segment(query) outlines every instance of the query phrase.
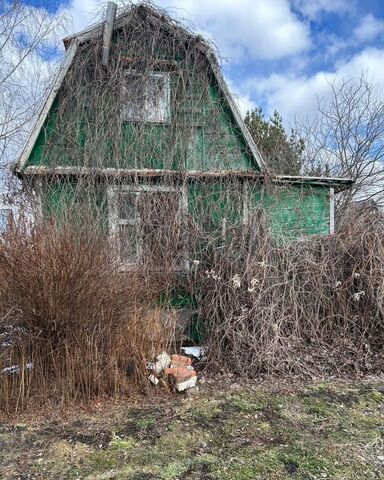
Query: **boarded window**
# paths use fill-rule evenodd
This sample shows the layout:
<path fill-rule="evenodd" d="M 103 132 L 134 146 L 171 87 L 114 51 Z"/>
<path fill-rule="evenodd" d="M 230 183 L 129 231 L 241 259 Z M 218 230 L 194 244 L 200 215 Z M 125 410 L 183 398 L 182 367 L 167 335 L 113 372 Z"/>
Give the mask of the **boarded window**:
<path fill-rule="evenodd" d="M 144 75 L 136 72 L 126 71 L 124 78 L 122 93 L 123 121 L 158 123 L 164 123 L 168 121 L 170 116 L 170 87 L 169 74 L 165 73 L 153 73 Z"/>

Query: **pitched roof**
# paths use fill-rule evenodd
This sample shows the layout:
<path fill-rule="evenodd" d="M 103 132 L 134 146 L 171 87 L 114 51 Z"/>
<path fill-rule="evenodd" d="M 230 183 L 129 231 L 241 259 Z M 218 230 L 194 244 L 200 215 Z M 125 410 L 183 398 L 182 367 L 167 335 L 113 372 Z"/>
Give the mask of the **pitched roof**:
<path fill-rule="evenodd" d="M 133 9 L 140 9 L 155 23 L 161 23 L 161 27 L 174 34 L 181 33 L 197 40 L 197 47 L 206 57 L 210 65 L 213 74 L 229 106 L 235 120 L 257 165 L 262 173 L 266 171 L 264 160 L 255 143 L 230 92 L 222 74 L 220 66 L 213 50 L 207 42 L 200 36 L 192 33 L 154 8 L 145 4 L 139 4 L 130 8 L 116 18 L 114 25 L 114 30 L 128 25 Z M 38 116 L 37 121 L 31 133 L 20 157 L 14 169 L 15 173 L 21 174 L 26 164 L 46 118 L 68 70 L 75 56 L 78 46 L 103 35 L 104 20 L 97 24 L 63 39 L 66 50 L 66 55 Z M 300 185 L 307 184 L 332 187 L 339 191 L 349 188 L 353 183 L 352 179 L 344 178 L 314 177 L 277 175 L 273 177 L 273 182 L 277 184 L 285 184 Z M 28 167 L 28 173 L 35 174 L 48 174 L 49 167 Z M 240 176 L 258 177 L 258 172 L 247 171 L 236 173 Z M 214 176 L 221 172 L 213 172 Z M 231 172 L 222 172 L 226 175 Z"/>
<path fill-rule="evenodd" d="M 116 18 L 114 25 L 114 29 L 120 28 L 129 23 L 131 12 L 135 9 L 141 9 L 155 23 L 161 22 L 161 26 L 171 32 L 176 34 L 180 32 L 197 40 L 197 48 L 204 54 L 208 61 L 215 79 L 227 102 L 237 125 L 240 130 L 251 153 L 257 165 L 261 171 L 265 169 L 265 165 L 262 156 L 245 124 L 239 109 L 230 92 L 222 74 L 221 69 L 212 48 L 199 35 L 195 35 L 174 22 L 169 17 L 165 17 L 152 7 L 142 4 L 143 5 L 133 6 L 124 13 Z M 14 168 L 16 173 L 21 173 L 26 164 L 56 96 L 67 72 L 73 61 L 78 46 L 103 34 L 104 21 L 89 28 L 63 39 L 66 50 L 66 55 L 44 103 L 38 115 L 36 123 L 30 134 L 26 144 L 19 159 Z"/>

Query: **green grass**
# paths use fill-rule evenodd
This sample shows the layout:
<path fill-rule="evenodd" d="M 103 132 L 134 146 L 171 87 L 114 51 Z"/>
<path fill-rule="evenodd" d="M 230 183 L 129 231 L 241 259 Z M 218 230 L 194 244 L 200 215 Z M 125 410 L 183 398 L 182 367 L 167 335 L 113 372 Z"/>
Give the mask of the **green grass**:
<path fill-rule="evenodd" d="M 22 421 L 0 423 L 0 478 L 6 480 L 20 477 L 45 479 L 128 480 L 199 480 L 286 480 L 290 479 L 305 480 L 326 479 L 337 480 L 384 479 L 384 385 L 378 381 L 344 382 L 333 381 L 285 387 L 272 384 L 268 387 L 245 388 L 238 390 L 203 390 L 200 396 L 187 398 L 182 395 L 149 400 L 141 408 L 124 405 L 105 406 L 93 413 L 74 413 L 65 421 L 57 419 L 28 421 L 24 416 Z"/>

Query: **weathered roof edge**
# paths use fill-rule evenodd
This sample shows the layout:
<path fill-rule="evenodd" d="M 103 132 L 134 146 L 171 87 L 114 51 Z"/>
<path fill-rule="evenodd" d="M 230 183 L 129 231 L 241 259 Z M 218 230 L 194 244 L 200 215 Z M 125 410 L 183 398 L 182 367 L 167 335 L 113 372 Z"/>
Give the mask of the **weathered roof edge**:
<path fill-rule="evenodd" d="M 56 96 L 56 95 L 60 88 L 64 78 L 71 64 L 77 49 L 80 42 L 76 38 L 67 51 L 63 62 L 58 71 L 54 81 L 49 91 L 46 99 L 42 106 L 37 118 L 36 122 L 28 137 L 27 141 L 19 158 L 13 169 L 15 173 L 21 171 L 24 167 L 31 153 L 43 125 Z"/>
<path fill-rule="evenodd" d="M 104 23 L 103 21 L 95 25 L 63 39 L 65 47 L 68 48 L 66 56 L 53 85 L 43 106 L 39 114 L 35 125 L 30 134 L 26 144 L 20 157 L 14 168 L 14 172 L 20 172 L 24 167 L 27 161 L 47 116 L 58 91 L 71 64 L 75 54 L 78 45 L 90 40 L 101 34 Z M 234 118 L 259 169 L 264 171 L 265 167 L 265 163 L 248 129 L 245 124 L 240 111 L 229 90 L 215 56 L 210 46 L 202 42 L 197 46 L 206 57 L 211 67 L 214 76 L 229 106 Z M 129 15 L 126 13 L 116 19 L 114 29 L 122 27 L 129 22 Z M 156 16 L 152 9 L 147 9 L 155 21 L 163 21 L 163 25 L 171 30 L 176 30 L 180 27 L 165 23 L 160 16 Z"/>
<path fill-rule="evenodd" d="M 80 167 L 74 166 L 57 167 L 37 166 L 31 166 L 26 168 L 24 172 L 18 172 L 22 177 L 23 174 L 34 176 L 85 176 L 119 178 L 135 177 L 140 178 L 170 177 L 178 179 L 241 178 L 252 179 L 256 181 L 269 181 L 274 184 L 308 185 L 334 187 L 337 193 L 348 188 L 354 183 L 352 179 L 346 178 L 278 175 L 275 176 L 251 170 L 230 170 L 208 171 L 181 171 L 165 169 L 131 169 Z"/>

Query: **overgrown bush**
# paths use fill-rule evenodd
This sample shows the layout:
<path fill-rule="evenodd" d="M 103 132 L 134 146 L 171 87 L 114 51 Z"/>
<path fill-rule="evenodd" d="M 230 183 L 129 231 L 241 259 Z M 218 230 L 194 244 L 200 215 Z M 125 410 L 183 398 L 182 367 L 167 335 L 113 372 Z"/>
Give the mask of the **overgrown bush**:
<path fill-rule="evenodd" d="M 0 327 L 2 345 L 0 349 L 0 409 L 11 410 L 24 407 L 30 397 L 43 401 L 48 398 L 65 402 L 78 399 L 87 400 L 96 396 L 126 394 L 147 384 L 144 380 L 147 359 L 160 349 L 165 348 L 173 337 L 173 326 L 161 326 L 159 310 L 153 307 L 153 301 L 167 282 L 156 276 L 147 281 L 138 273 L 126 273 L 122 272 L 102 230 L 95 225 L 85 224 L 81 227 L 70 222 L 59 224 L 48 221 L 31 229 L 25 223 L 10 229 L 4 239 L 0 252 L 0 304 L 3 315 Z"/>
<path fill-rule="evenodd" d="M 276 242 L 258 223 L 253 225 L 248 242 L 235 239 L 199 271 L 196 282 L 201 285 L 203 314 L 208 322 L 207 353 L 210 365 L 216 369 L 231 371 L 241 375 L 280 374 L 294 373 L 313 375 L 384 371 L 384 220 L 381 213 L 373 212 L 351 220 L 345 229 L 332 236 L 309 237 L 287 244 Z"/>
<path fill-rule="evenodd" d="M 190 260 L 188 269 L 173 273 L 145 267 L 134 271 L 122 271 L 111 245 L 102 229 L 95 224 L 47 221 L 33 228 L 21 225 L 10 228 L 2 243 L 0 253 L 0 306 L 2 311 L 0 361 L 0 408 L 7 411 L 24 408 L 32 398 L 34 404 L 49 399 L 65 403 L 105 396 L 128 395 L 132 392 L 149 388 L 145 363 L 161 350 L 175 350 L 175 318 L 162 314 L 174 288 L 189 288 L 189 295 L 197 301 L 206 337 L 207 367 L 213 372 L 226 371 L 245 376 L 301 374 L 305 375 L 382 372 L 384 365 L 384 223 L 382 214 L 374 212 L 354 219 L 345 229 L 331 236 L 307 237 L 287 244 L 271 236 L 261 214 L 257 214 L 247 228 L 234 229 L 219 245 L 206 239 L 202 230 L 189 244 Z"/>

